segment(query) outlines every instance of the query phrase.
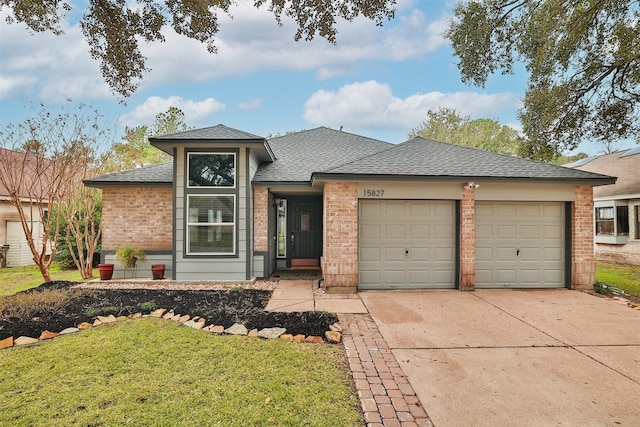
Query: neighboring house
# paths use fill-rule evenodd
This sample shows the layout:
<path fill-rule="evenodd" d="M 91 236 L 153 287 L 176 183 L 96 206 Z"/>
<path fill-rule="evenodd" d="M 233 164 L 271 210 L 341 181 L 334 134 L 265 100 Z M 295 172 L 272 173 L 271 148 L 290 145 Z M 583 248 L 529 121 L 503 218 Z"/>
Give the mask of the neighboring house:
<path fill-rule="evenodd" d="M 148 263 L 165 262 L 174 280 L 238 280 L 269 276 L 277 267 L 320 266 L 328 292 L 353 292 L 360 289 L 416 288 L 451 288 L 558 287 L 587 288 L 593 285 L 595 270 L 593 243 L 593 186 L 615 183 L 613 177 L 417 138 L 397 145 L 323 127 L 268 140 L 222 125 L 151 138 L 150 143 L 173 156 L 173 162 L 104 176 L 85 181 L 86 185 L 103 189 L 103 260 L 112 262 L 115 248 L 128 243 L 146 250 Z"/>
<path fill-rule="evenodd" d="M 596 256 L 601 259 L 611 259 L 633 264 L 640 265 L 640 146 L 632 149 L 580 160 L 566 166 L 576 169 L 608 175 L 612 174 L 618 176 L 617 183 L 594 188 L 595 241 L 596 251 Z"/>
<path fill-rule="evenodd" d="M 11 198 L 9 192 L 0 179 L 0 246 L 9 245 L 9 250 L 5 252 L 7 256 L 6 263 L 6 267 L 13 267 L 30 265 L 34 264 L 33 255 L 28 245 L 17 208 L 11 202 Z M 32 236 L 39 248 L 41 244 L 41 238 L 44 232 L 39 209 L 37 204 L 32 206 L 30 197 L 26 194 L 21 194 L 20 199 L 27 218 L 33 231 Z M 1 164 L 6 165 L 13 164 L 18 168 L 22 161 L 24 154 L 0 148 Z M 45 214 L 48 214 L 48 210 L 44 205 L 42 209 Z M 21 173 L 18 169 L 11 173 Z"/>

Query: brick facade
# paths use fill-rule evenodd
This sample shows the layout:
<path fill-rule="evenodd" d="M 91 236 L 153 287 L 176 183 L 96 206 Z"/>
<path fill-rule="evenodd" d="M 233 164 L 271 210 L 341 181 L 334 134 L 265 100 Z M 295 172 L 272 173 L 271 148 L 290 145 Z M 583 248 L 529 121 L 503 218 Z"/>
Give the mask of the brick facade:
<path fill-rule="evenodd" d="M 594 215 L 593 188 L 590 186 L 576 186 L 575 191 L 575 198 L 572 209 L 572 281 L 571 285 L 572 289 L 592 289 L 595 279 L 596 266 L 594 252 Z"/>
<path fill-rule="evenodd" d="M 128 188 L 103 188 L 102 236 L 102 247 L 106 250 L 114 250 L 123 245 L 128 245 L 145 250 L 171 250 L 173 237 L 172 231 L 173 217 L 173 188 Z"/>
<path fill-rule="evenodd" d="M 474 290 L 476 277 L 475 239 L 475 188 L 471 188 L 465 183 L 463 186 L 460 214 L 460 271 L 461 275 L 459 289 L 467 291 Z"/>
<path fill-rule="evenodd" d="M 324 189 L 324 214 L 323 223 L 324 231 L 322 269 L 325 283 L 328 292 L 356 292 L 358 283 L 358 183 L 332 182 L 326 182 Z"/>
<path fill-rule="evenodd" d="M 253 189 L 253 197 L 254 203 L 253 210 L 254 222 L 253 226 L 254 232 L 254 251 L 267 251 L 269 242 L 269 190 L 265 187 L 257 187 Z"/>

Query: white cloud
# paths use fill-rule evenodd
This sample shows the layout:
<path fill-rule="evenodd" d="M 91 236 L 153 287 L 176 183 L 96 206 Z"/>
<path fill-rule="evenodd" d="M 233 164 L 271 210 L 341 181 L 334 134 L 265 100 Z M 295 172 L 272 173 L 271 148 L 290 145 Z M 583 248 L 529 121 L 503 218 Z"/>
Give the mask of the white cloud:
<path fill-rule="evenodd" d="M 238 108 L 241 110 L 246 110 L 246 111 L 258 109 L 262 107 L 262 100 L 260 99 L 252 99 L 247 101 L 239 103 Z"/>
<path fill-rule="evenodd" d="M 157 114 L 165 112 L 172 106 L 184 111 L 186 124 L 193 125 L 210 123 L 210 116 L 215 113 L 225 109 L 226 105 L 212 98 L 208 98 L 202 101 L 198 101 L 188 100 L 178 96 L 174 96 L 167 98 L 152 96 L 147 99 L 143 104 L 137 106 L 131 112 L 120 117 L 119 122 L 121 126 L 133 127 L 146 124 L 147 125 L 153 123 Z"/>
<path fill-rule="evenodd" d="M 451 93 L 433 92 L 413 94 L 403 99 L 394 96 L 391 88 L 388 84 L 375 81 L 365 81 L 342 86 L 336 91 L 317 90 L 306 102 L 304 108 L 304 118 L 312 124 L 338 127 L 342 125 L 357 129 L 402 129 L 409 130 L 425 120 L 427 110 L 442 107 L 453 108 L 461 114 L 479 118 L 492 118 L 501 112 L 514 110 L 522 106 L 519 95 L 507 92 L 492 94 L 473 92 L 459 92 Z"/>

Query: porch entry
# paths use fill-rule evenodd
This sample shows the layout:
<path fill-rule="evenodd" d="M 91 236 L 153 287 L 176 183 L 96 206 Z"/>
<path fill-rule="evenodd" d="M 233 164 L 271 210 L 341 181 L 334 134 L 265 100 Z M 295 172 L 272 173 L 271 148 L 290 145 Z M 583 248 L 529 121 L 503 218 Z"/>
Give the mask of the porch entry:
<path fill-rule="evenodd" d="M 278 230 L 279 235 L 285 234 L 286 238 L 286 262 L 287 267 L 318 267 L 320 264 L 320 258 L 322 254 L 322 197 L 300 196 L 295 197 L 288 197 L 286 200 L 286 234 Z M 284 222 L 279 222 L 279 227 Z M 280 250 L 278 255 L 282 256 Z"/>

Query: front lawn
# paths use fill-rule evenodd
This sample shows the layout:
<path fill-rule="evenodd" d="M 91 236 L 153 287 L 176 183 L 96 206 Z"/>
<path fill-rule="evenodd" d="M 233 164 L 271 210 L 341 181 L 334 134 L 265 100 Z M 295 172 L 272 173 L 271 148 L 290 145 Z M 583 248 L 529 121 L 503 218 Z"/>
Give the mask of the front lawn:
<path fill-rule="evenodd" d="M 119 322 L 46 341 L 32 347 L 16 347 L 0 351 L 0 371 L 3 375 L 0 397 L 2 404 L 2 423 L 18 426 L 68 426 L 75 425 L 110 426 L 121 425 L 190 426 L 362 426 L 363 422 L 357 399 L 353 393 L 341 346 L 307 344 L 276 340 L 214 335 L 182 326 L 163 319 L 148 318 Z"/>
<path fill-rule="evenodd" d="M 0 296 L 11 295 L 24 290 L 36 287 L 43 283 L 42 276 L 37 266 L 31 264 L 31 266 L 0 268 Z M 53 264 L 50 270 L 53 281 L 84 281 L 77 269 L 63 269 L 59 264 Z"/>
<path fill-rule="evenodd" d="M 633 296 L 640 297 L 640 266 L 636 266 L 616 263 L 612 262 L 598 261 L 596 275 L 596 281 L 602 282 L 616 287 L 622 290 L 626 293 Z"/>

